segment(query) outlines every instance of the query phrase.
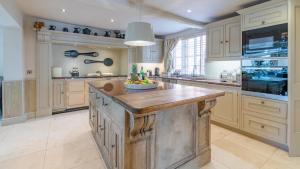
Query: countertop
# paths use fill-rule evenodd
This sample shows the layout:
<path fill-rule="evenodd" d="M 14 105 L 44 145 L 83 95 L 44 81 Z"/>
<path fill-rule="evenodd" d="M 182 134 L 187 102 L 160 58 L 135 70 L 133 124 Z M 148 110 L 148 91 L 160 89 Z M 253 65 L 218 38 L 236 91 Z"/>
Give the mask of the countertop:
<path fill-rule="evenodd" d="M 196 78 L 192 79 L 194 78 L 182 77 L 175 77 L 167 76 L 163 76 L 159 78 L 171 79 L 178 80 L 188 81 L 204 83 L 211 84 L 220 85 L 236 87 L 241 87 L 241 84 L 236 82 L 224 82 L 219 79 L 206 79 Z"/>
<path fill-rule="evenodd" d="M 96 78 L 106 78 L 121 77 L 127 77 L 127 75 L 111 75 L 109 76 L 86 76 L 72 77 L 67 76 L 61 77 L 52 77 L 52 79 L 81 79 Z"/>
<path fill-rule="evenodd" d="M 208 99 L 213 99 L 217 97 L 222 96 L 225 94 L 223 91 L 207 89 L 206 88 L 187 86 L 183 85 L 160 82 L 157 89 L 149 90 L 130 90 L 125 88 L 123 80 L 103 80 L 101 81 L 94 81 L 89 83 L 92 87 L 121 104 L 122 105 L 129 110 L 135 113 L 147 113 L 163 109 L 182 105 L 191 103 L 198 102 Z"/>

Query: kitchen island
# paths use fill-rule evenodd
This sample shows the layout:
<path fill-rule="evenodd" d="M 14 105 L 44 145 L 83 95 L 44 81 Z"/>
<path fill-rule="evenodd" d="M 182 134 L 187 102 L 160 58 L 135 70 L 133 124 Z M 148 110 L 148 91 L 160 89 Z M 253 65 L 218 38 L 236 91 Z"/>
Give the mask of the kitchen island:
<path fill-rule="evenodd" d="M 129 90 L 124 88 L 124 81 L 120 80 L 112 80 L 108 81 L 95 81 L 90 83 L 89 94 L 90 92 L 90 112 L 89 119 L 93 135 L 108 169 L 170 169 L 177 168 L 182 169 L 200 167 L 211 161 L 210 138 L 210 109 L 215 106 L 217 97 L 223 96 L 225 92 L 202 88 L 166 83 L 159 83 L 158 89 L 137 91 L 138 90 Z"/>

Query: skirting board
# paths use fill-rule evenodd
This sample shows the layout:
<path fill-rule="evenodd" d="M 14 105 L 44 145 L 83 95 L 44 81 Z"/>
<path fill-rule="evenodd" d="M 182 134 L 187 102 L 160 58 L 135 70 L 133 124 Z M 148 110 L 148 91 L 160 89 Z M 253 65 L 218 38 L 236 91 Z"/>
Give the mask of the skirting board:
<path fill-rule="evenodd" d="M 17 117 L 10 118 L 6 119 L 2 119 L 0 123 L 2 125 L 0 126 L 5 126 L 19 123 L 24 122 L 27 120 L 27 114 L 24 114 L 24 115 Z"/>

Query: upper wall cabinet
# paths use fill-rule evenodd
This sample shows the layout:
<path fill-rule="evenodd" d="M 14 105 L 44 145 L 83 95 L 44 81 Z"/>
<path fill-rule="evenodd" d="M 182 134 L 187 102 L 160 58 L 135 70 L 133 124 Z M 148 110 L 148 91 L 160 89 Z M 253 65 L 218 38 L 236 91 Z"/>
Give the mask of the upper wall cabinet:
<path fill-rule="evenodd" d="M 162 62 L 163 54 L 163 40 L 157 39 L 156 40 L 156 44 L 151 46 L 141 47 L 139 47 L 133 48 L 129 51 L 134 52 L 129 55 L 133 57 L 132 61 L 136 63 L 160 63 Z"/>
<path fill-rule="evenodd" d="M 227 60 L 240 59 L 241 55 L 241 31 L 240 16 L 236 17 L 217 22 L 208 25 L 208 59 L 209 61 L 214 60 Z"/>
<path fill-rule="evenodd" d="M 271 26 L 279 24 L 287 23 L 288 21 L 288 5 L 286 0 L 274 0 L 265 3 L 248 8 L 238 11 L 242 16 L 242 30 L 249 30 L 254 29 Z"/>

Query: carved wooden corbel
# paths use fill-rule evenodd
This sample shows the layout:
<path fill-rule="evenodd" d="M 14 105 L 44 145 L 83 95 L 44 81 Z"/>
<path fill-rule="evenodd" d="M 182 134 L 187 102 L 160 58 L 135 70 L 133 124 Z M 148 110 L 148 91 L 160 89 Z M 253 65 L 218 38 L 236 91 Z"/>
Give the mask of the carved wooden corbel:
<path fill-rule="evenodd" d="M 198 115 L 200 118 L 206 115 L 209 115 L 211 113 L 211 109 L 216 105 L 216 99 L 210 99 L 212 100 L 207 100 L 200 102 L 198 102 Z"/>
<path fill-rule="evenodd" d="M 150 133 L 151 135 L 154 128 L 156 118 L 156 114 L 154 113 L 143 115 L 137 115 L 133 113 L 129 112 L 128 111 L 129 119 L 129 137 L 135 139 L 141 137 L 147 137 Z"/>

